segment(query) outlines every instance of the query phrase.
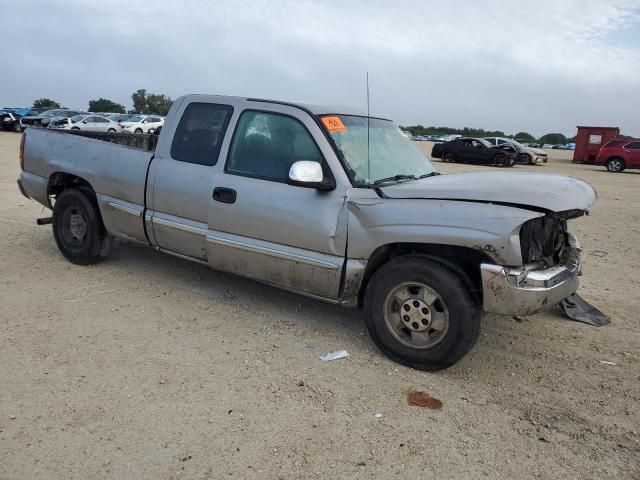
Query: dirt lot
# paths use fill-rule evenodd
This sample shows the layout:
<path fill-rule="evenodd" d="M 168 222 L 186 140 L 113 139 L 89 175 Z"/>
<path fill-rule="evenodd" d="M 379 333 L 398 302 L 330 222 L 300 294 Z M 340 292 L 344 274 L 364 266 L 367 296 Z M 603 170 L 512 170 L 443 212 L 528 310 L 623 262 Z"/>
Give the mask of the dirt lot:
<path fill-rule="evenodd" d="M 640 173 L 609 174 L 599 167 L 572 165 L 566 151 L 544 166 L 515 169 L 568 173 L 593 183 L 601 199 L 590 216 L 572 222 L 572 229 L 583 243 L 585 268 L 581 294 L 612 317 L 612 323 L 600 329 L 572 322 L 553 312 L 517 321 L 509 317 L 486 315 L 479 344 L 463 361 L 447 371 L 428 375 L 387 361 L 371 342 L 359 313 L 319 303 L 130 244 L 118 243 L 108 260 L 97 266 L 79 267 L 66 262 L 56 249 L 50 226 L 36 227 L 34 218 L 48 214 L 35 203 L 22 197 L 16 188 L 18 135 L 0 132 L 0 479 L 79 479 L 362 478 L 549 478 L 640 478 L 640 368 L 638 312 L 640 308 Z M 423 388 L 444 403 L 440 411 L 407 406 L 406 391 Z M 318 355 L 338 349 L 349 350 L 351 359 L 320 363 Z M 484 168 L 437 163 L 443 173 Z"/>

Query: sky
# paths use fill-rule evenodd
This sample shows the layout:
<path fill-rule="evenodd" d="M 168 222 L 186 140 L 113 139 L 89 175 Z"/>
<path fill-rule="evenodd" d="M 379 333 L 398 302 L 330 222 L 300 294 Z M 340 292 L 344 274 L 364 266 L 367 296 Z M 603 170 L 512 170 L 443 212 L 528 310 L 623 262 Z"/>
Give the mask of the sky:
<path fill-rule="evenodd" d="M 175 97 L 189 93 L 226 94 L 366 108 L 366 71 L 370 77 L 371 111 L 404 125 L 466 126 L 513 133 L 525 131 L 538 136 L 552 131 L 574 136 L 576 125 L 619 126 L 624 134 L 640 136 L 640 0 L 445 1 L 415 0 L 233 1 L 182 0 L 178 1 L 0 0 L 0 29 L 4 38 L 0 54 L 0 106 L 30 106 L 35 98 L 49 97 L 70 108 L 88 108 L 88 100 L 105 97 L 131 108 L 131 93 L 140 88 Z"/>

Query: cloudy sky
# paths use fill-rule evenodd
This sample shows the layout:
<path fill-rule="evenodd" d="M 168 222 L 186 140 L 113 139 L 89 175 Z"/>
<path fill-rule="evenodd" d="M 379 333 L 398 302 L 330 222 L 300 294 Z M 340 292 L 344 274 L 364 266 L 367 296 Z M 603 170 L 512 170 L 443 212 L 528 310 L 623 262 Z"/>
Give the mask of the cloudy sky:
<path fill-rule="evenodd" d="M 88 100 L 104 96 L 131 107 L 130 93 L 139 88 L 175 97 L 187 93 L 220 93 L 365 107 L 365 71 L 370 73 L 372 111 L 405 124 L 465 126 L 505 130 L 508 134 L 526 130 L 536 135 L 557 131 L 573 136 L 576 124 L 619 125 L 625 134 L 640 136 L 640 0 L 435 1 L 371 0 L 183 1 L 0 0 L 3 40 L 0 50 L 0 106 L 29 106 L 35 98 L 50 97 L 69 107 L 87 108 Z"/>

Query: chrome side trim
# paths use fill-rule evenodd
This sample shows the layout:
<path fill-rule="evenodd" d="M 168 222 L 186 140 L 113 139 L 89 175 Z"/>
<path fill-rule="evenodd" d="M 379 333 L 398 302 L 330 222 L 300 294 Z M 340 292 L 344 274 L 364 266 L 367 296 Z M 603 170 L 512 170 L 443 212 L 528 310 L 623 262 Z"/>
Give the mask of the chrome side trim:
<path fill-rule="evenodd" d="M 108 202 L 107 205 L 112 208 L 116 210 L 118 210 L 131 215 L 141 217 L 142 215 L 142 210 L 138 210 L 124 205 L 113 202 Z"/>
<path fill-rule="evenodd" d="M 208 233 L 207 241 L 220 245 L 239 249 L 255 253 L 263 254 L 282 259 L 298 262 L 323 268 L 334 269 L 340 268 L 340 265 L 303 255 L 290 252 L 286 252 L 266 247 L 250 244 L 248 243 L 215 236 Z"/>
<path fill-rule="evenodd" d="M 199 259 L 198 258 L 185 255 L 158 247 L 154 248 L 159 252 L 168 254 L 178 258 L 198 263 L 203 265 L 208 266 L 208 265 L 207 261 Z"/>
<path fill-rule="evenodd" d="M 173 228 L 184 231 L 190 233 L 203 236 L 207 235 L 207 230 L 200 228 L 176 222 L 162 218 L 158 217 L 154 215 L 152 218 L 152 223 Z"/>

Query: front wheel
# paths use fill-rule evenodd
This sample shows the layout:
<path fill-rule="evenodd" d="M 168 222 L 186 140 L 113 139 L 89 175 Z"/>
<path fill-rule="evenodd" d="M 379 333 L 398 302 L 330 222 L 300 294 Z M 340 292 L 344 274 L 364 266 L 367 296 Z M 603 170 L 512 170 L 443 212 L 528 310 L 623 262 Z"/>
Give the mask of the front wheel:
<path fill-rule="evenodd" d="M 493 164 L 494 166 L 503 167 L 512 166 L 512 165 L 507 156 L 503 154 L 498 154 L 494 156 L 493 160 Z"/>
<path fill-rule="evenodd" d="M 107 256 L 111 243 L 111 238 L 106 231 L 99 213 L 96 201 L 92 191 L 88 189 L 67 188 L 57 198 L 54 205 L 52 218 L 53 234 L 59 249 L 66 259 L 76 264 L 85 265 L 99 262 Z"/>
<path fill-rule="evenodd" d="M 112 128 L 111 128 L 106 132 L 111 133 L 116 133 L 116 130 Z"/>
<path fill-rule="evenodd" d="M 394 361 L 417 369 L 434 371 L 449 367 L 462 358 L 473 346 L 480 332 L 481 309 L 471 296 L 464 280 L 443 264 L 426 256 L 410 255 L 393 259 L 379 269 L 372 278 L 366 290 L 364 301 L 365 321 L 370 334 L 379 348 Z"/>
<path fill-rule="evenodd" d="M 143 130 L 140 128 L 136 128 L 134 132 L 134 133 L 139 134 L 143 133 Z"/>

